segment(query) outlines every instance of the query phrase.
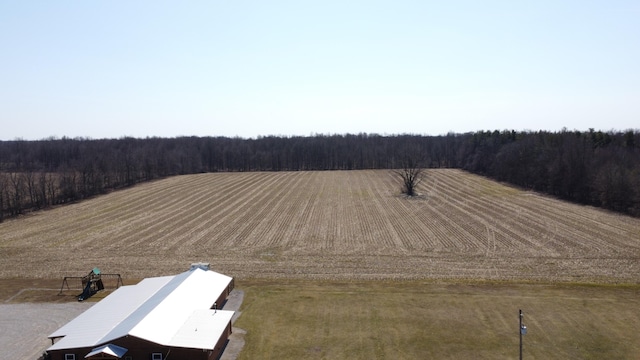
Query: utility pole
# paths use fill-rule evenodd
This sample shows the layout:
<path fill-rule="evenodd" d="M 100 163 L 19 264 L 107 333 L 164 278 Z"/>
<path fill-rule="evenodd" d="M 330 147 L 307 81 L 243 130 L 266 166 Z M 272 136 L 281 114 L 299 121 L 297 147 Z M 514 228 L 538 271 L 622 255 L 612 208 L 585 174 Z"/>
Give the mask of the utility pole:
<path fill-rule="evenodd" d="M 523 335 L 526 335 L 527 331 L 527 327 L 523 324 L 523 314 L 522 310 L 519 310 L 519 332 L 520 336 L 519 351 L 519 359 L 522 360 L 523 358 Z"/>

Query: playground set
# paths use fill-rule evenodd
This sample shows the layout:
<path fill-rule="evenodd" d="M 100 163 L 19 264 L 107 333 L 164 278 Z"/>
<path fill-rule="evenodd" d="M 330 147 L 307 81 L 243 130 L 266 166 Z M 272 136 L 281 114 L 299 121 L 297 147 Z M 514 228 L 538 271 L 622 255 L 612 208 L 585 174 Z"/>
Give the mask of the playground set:
<path fill-rule="evenodd" d="M 120 274 L 109 274 L 101 273 L 99 268 L 95 267 L 86 276 L 70 276 L 64 277 L 59 294 L 57 295 L 62 295 L 65 285 L 67 290 L 71 290 L 69 283 L 71 281 L 73 288 L 78 290 L 78 283 L 82 292 L 82 293 L 77 296 L 78 301 L 83 301 L 89 298 L 98 292 L 105 289 L 105 282 L 110 283 L 116 283 L 112 286 L 116 289 L 123 285 L 122 279 Z"/>

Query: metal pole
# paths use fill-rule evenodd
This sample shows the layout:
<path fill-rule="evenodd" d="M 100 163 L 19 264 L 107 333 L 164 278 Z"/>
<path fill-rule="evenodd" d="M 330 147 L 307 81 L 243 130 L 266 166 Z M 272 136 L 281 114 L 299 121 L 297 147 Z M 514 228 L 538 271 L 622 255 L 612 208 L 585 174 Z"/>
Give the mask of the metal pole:
<path fill-rule="evenodd" d="M 523 315 L 522 310 L 519 310 L 519 332 L 520 336 L 519 351 L 519 359 L 522 360 L 522 350 L 523 346 L 522 337 L 523 336 L 522 331 L 522 325 Z"/>

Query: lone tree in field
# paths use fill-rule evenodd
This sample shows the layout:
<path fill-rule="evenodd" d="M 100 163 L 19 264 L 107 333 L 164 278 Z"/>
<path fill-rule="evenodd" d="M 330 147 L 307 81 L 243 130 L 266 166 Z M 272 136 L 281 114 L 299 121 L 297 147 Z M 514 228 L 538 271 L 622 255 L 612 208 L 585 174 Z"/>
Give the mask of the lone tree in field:
<path fill-rule="evenodd" d="M 420 165 L 421 162 L 415 158 L 411 156 L 406 156 L 401 164 L 402 168 L 395 171 L 402 179 L 402 193 L 408 196 L 417 196 L 416 188 L 421 181 L 423 180 L 424 176 L 424 169 Z"/>

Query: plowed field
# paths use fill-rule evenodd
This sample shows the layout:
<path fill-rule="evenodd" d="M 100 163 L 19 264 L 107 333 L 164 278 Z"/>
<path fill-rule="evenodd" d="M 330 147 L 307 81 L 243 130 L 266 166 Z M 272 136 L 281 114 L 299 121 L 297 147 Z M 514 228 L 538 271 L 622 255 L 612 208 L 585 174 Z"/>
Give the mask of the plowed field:
<path fill-rule="evenodd" d="M 640 220 L 588 207 L 571 204 L 497 183 L 459 170 L 429 170 L 416 199 L 399 196 L 400 183 L 391 171 L 365 171 L 214 173 L 174 177 L 141 185 L 75 204 L 32 214 L 0 224 L 0 277 L 58 278 L 84 274 L 97 265 L 105 273 L 120 273 L 127 279 L 183 272 L 194 261 L 210 261 L 214 270 L 239 278 L 271 278 L 344 280 L 389 279 L 467 279 L 628 283 L 640 283 Z"/>

